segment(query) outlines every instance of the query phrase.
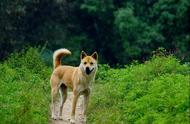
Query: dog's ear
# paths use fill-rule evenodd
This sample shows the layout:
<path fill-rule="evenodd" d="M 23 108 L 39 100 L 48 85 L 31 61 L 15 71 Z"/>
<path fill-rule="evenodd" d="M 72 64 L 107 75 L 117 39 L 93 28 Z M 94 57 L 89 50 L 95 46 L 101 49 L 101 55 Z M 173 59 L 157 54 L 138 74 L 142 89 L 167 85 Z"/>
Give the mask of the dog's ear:
<path fill-rule="evenodd" d="M 98 58 L 98 56 L 97 52 L 95 52 L 91 55 L 96 61 Z"/>
<path fill-rule="evenodd" d="M 88 55 L 83 51 L 81 51 L 81 59 L 82 59 Z"/>

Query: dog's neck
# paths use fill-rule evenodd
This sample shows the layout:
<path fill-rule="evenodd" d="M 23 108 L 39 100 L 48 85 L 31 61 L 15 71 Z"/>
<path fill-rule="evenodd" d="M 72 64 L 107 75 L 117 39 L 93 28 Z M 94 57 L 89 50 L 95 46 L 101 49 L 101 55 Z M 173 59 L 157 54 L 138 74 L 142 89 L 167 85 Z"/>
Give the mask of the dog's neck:
<path fill-rule="evenodd" d="M 80 66 L 79 68 L 80 72 L 78 72 L 82 74 L 82 78 L 85 78 L 86 80 L 93 81 L 95 77 L 96 73 L 96 68 L 94 68 L 93 73 L 92 71 L 89 75 L 84 72 Z"/>

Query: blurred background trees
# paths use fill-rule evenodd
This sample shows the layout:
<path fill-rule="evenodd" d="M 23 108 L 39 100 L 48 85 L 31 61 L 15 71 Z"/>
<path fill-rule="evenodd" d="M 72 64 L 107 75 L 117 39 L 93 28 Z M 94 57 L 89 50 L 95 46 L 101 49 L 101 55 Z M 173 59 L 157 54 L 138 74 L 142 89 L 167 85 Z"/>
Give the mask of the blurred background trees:
<path fill-rule="evenodd" d="M 12 52 L 15 51 L 19 51 L 28 46 L 46 46 L 42 54 L 46 60 L 52 61 L 52 51 L 59 48 L 64 47 L 70 49 L 74 55 L 68 59 L 67 62 L 77 64 L 79 59 L 79 55 L 81 50 L 87 51 L 89 54 L 96 50 L 99 54 L 101 63 L 109 63 L 110 65 L 125 64 L 135 59 L 143 61 L 150 57 L 151 53 L 159 47 L 164 47 L 167 51 L 176 55 L 183 61 L 189 61 L 190 49 L 190 0 L 13 0 L 0 0 L 0 59 L 2 60 Z"/>

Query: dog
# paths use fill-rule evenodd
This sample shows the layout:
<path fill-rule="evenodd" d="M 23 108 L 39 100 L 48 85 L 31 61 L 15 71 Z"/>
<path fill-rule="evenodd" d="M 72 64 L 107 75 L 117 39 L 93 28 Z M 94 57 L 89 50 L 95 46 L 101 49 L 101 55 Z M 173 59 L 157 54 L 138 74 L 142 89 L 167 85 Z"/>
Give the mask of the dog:
<path fill-rule="evenodd" d="M 75 112 L 77 101 L 80 95 L 84 95 L 83 108 L 83 113 L 85 123 L 86 121 L 86 115 L 87 107 L 89 102 L 89 98 L 91 90 L 91 85 L 94 80 L 95 80 L 96 72 L 97 72 L 98 56 L 97 52 L 95 52 L 91 55 L 87 55 L 84 51 L 82 51 L 80 57 L 81 61 L 79 66 L 77 67 L 62 65 L 61 64 L 61 58 L 65 56 L 69 55 L 72 53 L 67 49 L 63 49 L 63 48 L 55 51 L 53 55 L 53 65 L 54 69 L 50 79 L 51 87 L 51 96 L 52 116 L 50 116 L 54 119 L 62 119 L 62 109 L 67 97 L 67 89 L 70 88 L 72 89 L 73 93 L 72 107 L 70 123 L 75 123 Z M 58 118 L 55 114 L 55 105 L 56 97 L 58 90 L 60 91 L 61 101 L 59 112 Z"/>

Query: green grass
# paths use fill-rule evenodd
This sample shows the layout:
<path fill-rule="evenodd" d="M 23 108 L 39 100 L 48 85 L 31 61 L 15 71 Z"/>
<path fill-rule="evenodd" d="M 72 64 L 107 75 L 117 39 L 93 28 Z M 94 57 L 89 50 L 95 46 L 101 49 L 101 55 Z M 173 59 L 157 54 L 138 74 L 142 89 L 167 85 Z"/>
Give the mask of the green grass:
<path fill-rule="evenodd" d="M 134 124 L 132 123 L 139 124 L 185 124 L 189 123 L 190 102 L 189 99 L 189 81 L 190 83 L 189 74 L 189 69 L 190 69 L 188 65 L 182 65 L 175 57 L 171 56 L 154 56 L 151 60 L 146 62 L 143 64 L 139 64 L 135 63 L 123 69 L 113 69 L 105 65 L 100 67 L 97 80 L 94 86 L 89 108 L 88 115 L 88 123 L 91 124 Z"/>
<path fill-rule="evenodd" d="M 28 51 L 17 54 L 12 54 L 10 58 L 6 61 L 5 62 L 0 64 L 0 106 L 0 110 L 1 124 L 47 124 L 49 116 L 48 117 L 49 111 L 50 95 L 49 76 L 51 71 L 50 70 L 43 62 L 37 49 L 31 48 Z"/>
<path fill-rule="evenodd" d="M 190 82 L 189 72 L 190 68 L 188 64 L 182 64 L 173 56 L 164 56 L 155 56 L 150 60 L 142 64 L 135 63 L 120 69 L 113 69 L 106 65 L 100 65 L 97 75 L 96 81 L 93 85 L 92 94 L 88 111 L 88 124 L 144 124 L 187 124 L 189 121 L 190 105 L 189 94 L 190 86 L 189 82 Z M 38 49 L 31 48 L 20 53 L 12 54 L 8 59 L 0 64 L 0 115 L 2 124 L 46 124 L 49 122 L 50 104 L 50 89 L 49 80 L 52 70 L 46 66 L 42 59 Z"/>

